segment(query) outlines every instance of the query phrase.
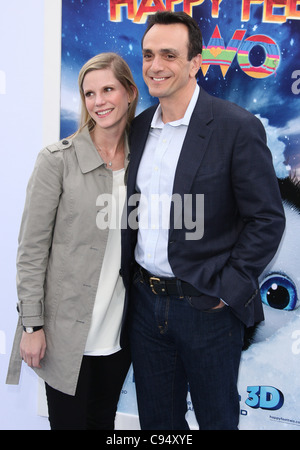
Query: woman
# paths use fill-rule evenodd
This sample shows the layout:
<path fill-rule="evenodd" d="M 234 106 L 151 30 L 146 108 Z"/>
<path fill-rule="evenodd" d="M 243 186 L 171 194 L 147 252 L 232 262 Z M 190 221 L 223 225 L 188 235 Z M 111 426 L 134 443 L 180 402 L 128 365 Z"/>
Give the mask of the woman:
<path fill-rule="evenodd" d="M 29 184 L 20 232 L 17 265 L 17 276 L 19 320 L 7 380 L 7 384 L 18 384 L 22 358 L 45 381 L 51 429 L 113 429 L 118 399 L 130 362 L 128 348 L 121 348 L 120 337 L 124 303 L 124 287 L 119 275 L 120 263 L 120 213 L 125 200 L 124 176 L 128 160 L 126 132 L 135 113 L 138 92 L 128 65 L 121 57 L 113 53 L 104 53 L 94 57 L 83 66 L 79 75 L 79 86 L 82 104 L 81 123 L 77 132 L 72 136 L 42 150 L 39 155 Z M 114 208 L 108 213 L 103 200 L 112 194 Z"/>

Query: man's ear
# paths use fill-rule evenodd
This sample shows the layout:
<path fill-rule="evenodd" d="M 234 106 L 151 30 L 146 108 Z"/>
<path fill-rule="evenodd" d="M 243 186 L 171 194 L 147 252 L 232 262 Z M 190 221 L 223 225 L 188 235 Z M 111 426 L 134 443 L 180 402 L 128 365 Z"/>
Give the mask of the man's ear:
<path fill-rule="evenodd" d="M 199 71 L 202 64 L 202 56 L 203 55 L 199 54 L 194 57 L 193 57 L 191 62 L 192 62 L 191 66 L 190 75 L 192 78 L 197 76 L 198 71 Z"/>

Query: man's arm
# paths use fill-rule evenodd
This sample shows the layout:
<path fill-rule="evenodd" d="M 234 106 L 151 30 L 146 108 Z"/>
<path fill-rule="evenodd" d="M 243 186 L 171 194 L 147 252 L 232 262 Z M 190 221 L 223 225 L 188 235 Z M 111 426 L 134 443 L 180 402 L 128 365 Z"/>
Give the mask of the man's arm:
<path fill-rule="evenodd" d="M 266 144 L 266 138 L 265 131 L 260 121 L 254 116 L 249 116 L 249 120 L 239 130 L 235 143 L 232 162 L 232 184 L 239 212 L 244 222 L 244 226 L 232 251 L 229 259 L 223 270 L 219 273 L 216 281 L 219 285 L 220 297 L 231 306 L 235 307 L 243 301 L 243 306 L 253 299 L 258 288 L 256 280 L 274 256 L 280 243 L 285 226 L 285 217 L 277 179 L 274 171 L 271 153 Z"/>

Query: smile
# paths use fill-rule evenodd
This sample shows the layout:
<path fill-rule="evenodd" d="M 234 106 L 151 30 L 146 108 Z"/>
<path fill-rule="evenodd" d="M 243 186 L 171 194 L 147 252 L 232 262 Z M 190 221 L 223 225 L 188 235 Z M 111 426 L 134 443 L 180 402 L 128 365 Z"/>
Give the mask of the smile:
<path fill-rule="evenodd" d="M 113 108 L 109 109 L 103 111 L 99 111 L 95 113 L 100 117 L 102 117 L 108 114 L 112 111 L 113 111 Z"/>
<path fill-rule="evenodd" d="M 158 82 L 163 81 L 169 78 L 165 77 L 151 77 L 153 81 Z"/>

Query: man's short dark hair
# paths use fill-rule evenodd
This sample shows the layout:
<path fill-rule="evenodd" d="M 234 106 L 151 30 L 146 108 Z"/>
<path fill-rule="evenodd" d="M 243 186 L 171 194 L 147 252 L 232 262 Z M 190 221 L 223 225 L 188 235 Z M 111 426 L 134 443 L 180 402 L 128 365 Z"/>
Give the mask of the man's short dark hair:
<path fill-rule="evenodd" d="M 188 55 L 188 59 L 189 61 L 194 57 L 202 53 L 202 34 L 196 21 L 190 16 L 184 12 L 161 11 L 157 11 L 154 15 L 149 15 L 147 22 L 147 27 L 142 39 L 142 44 L 143 46 L 143 41 L 146 34 L 155 24 L 166 25 L 174 24 L 179 23 L 185 25 L 188 29 L 189 36 Z"/>

